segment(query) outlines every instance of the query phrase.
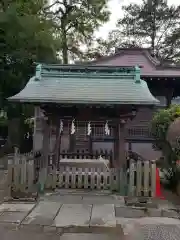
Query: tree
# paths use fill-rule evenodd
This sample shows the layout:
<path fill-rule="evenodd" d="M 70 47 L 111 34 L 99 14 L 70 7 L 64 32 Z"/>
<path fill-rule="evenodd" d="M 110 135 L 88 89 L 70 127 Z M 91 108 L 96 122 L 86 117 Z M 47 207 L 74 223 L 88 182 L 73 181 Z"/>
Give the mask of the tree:
<path fill-rule="evenodd" d="M 180 158 L 180 148 L 179 141 L 180 133 L 179 129 L 180 121 L 180 105 L 174 105 L 170 107 L 171 108 L 161 110 L 156 113 L 155 114 L 152 121 L 152 132 L 154 137 L 156 141 L 156 147 L 160 150 L 161 150 L 164 157 L 163 162 L 161 160 L 161 167 L 165 168 L 166 171 L 164 172 L 166 176 L 169 181 L 169 185 L 171 188 L 171 190 L 175 190 L 179 192 L 179 187 L 180 181 L 179 183 L 180 176 L 179 165 L 177 168 L 177 162 Z"/>
<path fill-rule="evenodd" d="M 169 38 L 170 33 L 173 32 L 175 33 L 174 29 L 179 25 L 180 19 L 179 15 L 180 11 L 180 6 L 177 7 L 168 5 L 166 0 L 143 0 L 143 4 L 136 4 L 132 3 L 126 6 L 122 7 L 124 13 L 122 17 L 117 21 L 116 29 L 110 32 L 108 39 L 105 43 L 105 47 L 107 52 L 109 47 L 112 52 L 112 46 L 121 47 L 137 46 L 142 47 L 149 47 L 152 49 L 152 53 L 163 59 L 173 59 L 172 49 L 174 45 L 170 44 L 171 38 Z M 176 41 L 176 45 L 179 43 Z"/>
<path fill-rule="evenodd" d="M 140 42 L 131 41 L 131 42 L 126 39 L 127 38 L 122 38 L 121 33 L 121 32 L 117 30 L 112 30 L 114 31 L 109 32 L 108 37 L 109 38 L 105 39 L 98 38 L 94 40 L 94 44 L 90 45 L 84 53 L 84 59 L 87 60 L 94 60 L 98 58 L 103 56 L 107 56 L 111 55 L 115 53 L 116 49 L 121 48 L 141 47 Z"/>
<path fill-rule="evenodd" d="M 166 36 L 164 44 L 165 46 L 165 48 L 168 54 L 168 58 L 170 59 L 174 59 L 178 64 L 180 61 L 180 46 L 179 48 L 180 44 L 180 24 L 179 22 L 175 24 L 172 30 L 169 34 L 169 35 Z"/>
<path fill-rule="evenodd" d="M 162 151 L 163 155 L 165 158 L 167 164 L 170 165 L 174 162 L 180 158 L 180 149 L 178 145 L 176 145 L 172 146 L 171 141 L 168 137 L 168 131 L 171 125 L 174 121 L 180 117 L 180 105 L 172 105 L 170 108 L 157 111 L 153 117 L 152 122 L 152 133 L 156 141 L 156 146 L 158 149 Z"/>
<path fill-rule="evenodd" d="M 64 63 L 68 63 L 70 60 L 83 59 L 83 54 L 82 47 L 90 45 L 94 39 L 93 34 L 101 25 L 109 20 L 109 15 L 110 13 L 107 8 L 107 4 L 108 0 L 90 0 L 92 1 L 84 0 L 73 0 L 69 1 L 65 0 L 59 1 L 54 0 L 54 2 L 50 5 L 45 5 L 44 12 L 49 19 L 53 19 L 56 30 L 54 34 L 59 39 L 61 46 L 60 54 Z"/>
<path fill-rule="evenodd" d="M 51 19 L 47 20 L 43 12 L 43 8 L 46 3 L 46 0 L 1 0 L 0 5 L 0 80 L 0 107 L 4 109 L 7 112 L 10 132 L 9 130 L 8 147 L 14 135 L 17 138 L 20 134 L 14 131 L 19 129 L 15 127 L 11 120 L 18 117 L 23 124 L 26 115 L 32 115 L 32 108 L 28 106 L 9 103 L 6 98 L 13 95 L 22 89 L 34 72 L 33 62 L 52 62 L 57 61 L 56 53 L 58 49 L 58 45 L 53 35 L 54 30 Z"/>
<path fill-rule="evenodd" d="M 0 67 L 1 71 L 0 73 L 1 81 L 0 85 L 1 89 L 1 94 L 3 94 L 1 101 L 4 104 L 3 100 L 19 91 L 26 83 L 30 76 L 34 70 L 32 66 L 34 62 L 41 61 L 54 61 L 56 58 L 56 49 L 55 42 L 52 36 L 53 30 L 51 23 L 44 18 L 40 13 L 43 6 L 43 1 L 31 1 L 27 0 L 23 1 L 21 0 L 11 1 L 5 0 L 1 2 L 0 8 L 2 13 L 0 17 L 0 21 L 1 37 L 3 44 L 0 48 L 1 63 Z"/>

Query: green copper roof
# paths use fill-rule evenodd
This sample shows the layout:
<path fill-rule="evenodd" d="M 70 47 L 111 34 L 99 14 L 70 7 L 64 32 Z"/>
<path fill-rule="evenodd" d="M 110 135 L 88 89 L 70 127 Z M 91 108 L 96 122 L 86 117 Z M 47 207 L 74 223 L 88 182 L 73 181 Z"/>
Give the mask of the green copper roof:
<path fill-rule="evenodd" d="M 137 67 L 123 67 L 105 66 L 59 65 L 53 65 L 39 64 L 36 68 L 36 75 L 30 79 L 25 88 L 16 95 L 9 98 L 8 100 L 24 102 L 47 102 L 66 103 L 109 104 L 130 104 L 155 105 L 160 102 L 152 96 L 145 81 L 140 79 L 140 69 Z"/>

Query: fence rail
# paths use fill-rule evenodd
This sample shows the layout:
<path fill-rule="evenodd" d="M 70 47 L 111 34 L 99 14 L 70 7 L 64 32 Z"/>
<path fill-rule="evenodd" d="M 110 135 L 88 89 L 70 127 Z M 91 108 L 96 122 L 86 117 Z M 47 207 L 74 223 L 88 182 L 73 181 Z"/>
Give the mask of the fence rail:
<path fill-rule="evenodd" d="M 68 158 L 67 166 L 59 165 L 59 169 L 54 165 L 49 163 L 47 171 L 48 172 L 45 184 L 45 188 L 50 189 L 60 188 L 91 189 L 106 189 L 119 191 L 120 179 L 121 172 L 114 168 L 104 167 L 104 163 L 102 160 L 102 168 L 100 164 L 95 164 L 96 160 L 89 159 L 89 164 L 86 166 L 86 153 L 83 158 L 77 158 L 77 152 L 74 159 L 70 154 L 69 156 L 67 152 L 62 154 L 63 159 Z M 37 188 L 38 183 L 40 180 L 38 175 L 41 168 L 41 158 L 35 158 L 35 154 L 32 153 L 24 154 L 15 153 L 14 157 L 11 156 L 8 161 L 8 184 L 9 194 L 12 195 L 12 192 L 31 192 Z M 144 161 L 134 154 L 129 152 L 127 155 L 128 165 L 125 182 L 127 185 L 127 195 L 132 196 L 155 196 L 156 172 L 156 163 L 153 161 Z M 83 164 L 80 167 L 72 164 L 68 166 L 68 160 L 73 162 L 82 160 Z M 101 156 L 108 156 L 105 151 Z M 92 161 L 94 165 L 90 165 Z"/>
<path fill-rule="evenodd" d="M 118 170 L 113 168 L 105 170 L 103 167 L 96 167 L 90 168 L 82 167 L 84 168 L 64 166 L 60 168 L 59 172 L 52 168 L 49 172 L 48 177 L 46 183 L 46 188 L 73 188 L 77 189 L 81 188 L 85 189 L 89 188 L 90 189 L 100 189 L 119 190 L 119 180 L 120 178 Z M 130 166 L 127 171 L 126 178 L 125 182 L 127 183 L 128 192 L 126 193 L 130 196 L 155 196 L 156 171 L 156 165 L 154 161 L 147 161 L 143 162 L 138 160 L 137 162 L 130 160 Z"/>
<path fill-rule="evenodd" d="M 20 196 L 24 195 L 28 196 L 34 193 L 35 181 L 36 177 L 36 162 L 34 161 L 35 157 L 40 155 L 39 151 L 34 153 L 33 152 L 29 152 L 27 153 L 21 154 L 16 150 L 14 154 L 15 155 L 9 154 L 8 157 L 8 184 L 7 182 L 8 188 L 8 194 L 9 196 L 16 195 Z"/>

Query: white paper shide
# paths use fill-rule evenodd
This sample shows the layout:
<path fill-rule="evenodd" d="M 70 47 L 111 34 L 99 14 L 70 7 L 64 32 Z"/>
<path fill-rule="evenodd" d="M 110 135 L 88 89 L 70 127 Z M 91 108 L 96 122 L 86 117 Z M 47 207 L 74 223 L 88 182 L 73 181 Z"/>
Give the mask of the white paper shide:
<path fill-rule="evenodd" d="M 105 128 L 105 135 L 110 135 L 110 129 L 108 123 L 108 121 L 106 121 Z"/>
<path fill-rule="evenodd" d="M 75 122 L 74 124 L 75 120 L 75 118 L 72 122 L 71 127 L 71 135 L 75 134 L 75 130 L 76 132 L 75 127 Z"/>
<path fill-rule="evenodd" d="M 89 121 L 87 128 L 87 135 L 90 136 L 92 131 L 91 124 Z"/>

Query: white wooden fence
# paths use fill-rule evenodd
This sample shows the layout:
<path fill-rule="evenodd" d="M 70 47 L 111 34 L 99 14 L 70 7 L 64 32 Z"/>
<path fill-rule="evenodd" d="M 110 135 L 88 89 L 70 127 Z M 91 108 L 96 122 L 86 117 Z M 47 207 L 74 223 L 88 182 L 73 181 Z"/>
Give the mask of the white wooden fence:
<path fill-rule="evenodd" d="M 156 162 L 154 161 L 142 161 L 138 160 L 136 163 L 134 160 L 130 160 L 130 165 L 127 176 L 128 188 L 128 195 L 131 196 L 149 196 L 153 197 L 155 196 L 156 188 Z"/>
<path fill-rule="evenodd" d="M 117 169 L 110 169 L 105 171 L 105 169 L 97 167 L 98 168 L 82 168 L 65 166 L 60 168 L 60 171 L 53 170 L 53 169 L 49 171 L 48 177 L 46 183 L 46 188 L 53 188 L 60 187 L 58 188 L 88 189 L 105 189 L 118 190 L 119 185 L 118 182 L 118 173 Z M 127 172 L 125 181 L 128 187 L 128 196 L 155 196 L 156 184 L 156 165 L 154 161 L 146 161 L 146 162 L 130 160 L 130 167 Z"/>
<path fill-rule="evenodd" d="M 32 189 L 34 184 L 34 163 L 33 154 L 31 153 L 20 154 L 16 151 L 14 155 L 9 155 L 8 158 L 8 195 L 11 196 L 11 193 L 12 191 L 17 192 L 23 192 L 32 191 L 29 189 Z"/>
<path fill-rule="evenodd" d="M 49 167 L 48 174 L 45 185 L 47 189 L 63 188 L 84 189 L 100 189 L 119 190 L 119 174 L 117 169 L 110 169 L 102 167 L 85 167 L 81 168 L 79 167 L 61 166 L 59 171 L 52 167 Z M 155 161 L 139 161 L 130 160 L 129 168 L 127 171 L 125 182 L 127 183 L 128 191 L 128 196 L 155 196 L 156 186 L 156 165 Z M 11 194 L 12 188 L 18 191 L 28 191 L 34 185 L 35 175 L 34 159 L 32 153 L 28 154 L 20 155 L 17 153 L 12 157 L 8 161 L 8 184 L 9 194 Z"/>

